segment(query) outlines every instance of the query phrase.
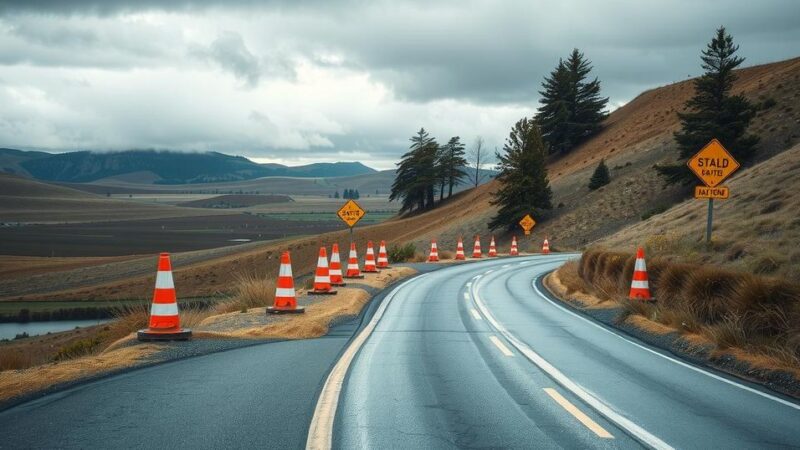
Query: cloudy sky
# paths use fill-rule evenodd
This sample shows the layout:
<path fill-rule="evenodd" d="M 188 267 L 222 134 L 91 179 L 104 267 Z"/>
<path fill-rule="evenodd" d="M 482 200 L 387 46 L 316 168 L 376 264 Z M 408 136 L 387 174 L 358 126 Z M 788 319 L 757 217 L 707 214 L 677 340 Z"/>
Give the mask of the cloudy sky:
<path fill-rule="evenodd" d="M 408 137 L 423 126 L 441 141 L 458 134 L 469 144 L 480 134 L 490 147 L 500 146 L 514 121 L 535 111 L 541 78 L 575 46 L 591 59 L 614 108 L 625 103 L 645 89 L 670 83 L 700 73 L 698 54 L 721 23 L 730 29 L 750 65 L 800 56 L 800 0 L 671 0 L 475 1 L 471 0 L 415 1 L 316 0 L 312 1 L 112 0 L 0 0 L 0 146 L 51 150 L 157 148 L 193 151 L 214 150 L 247 156 L 257 160 L 297 164 L 313 161 L 358 160 L 377 168 L 390 168 L 407 147 Z"/>

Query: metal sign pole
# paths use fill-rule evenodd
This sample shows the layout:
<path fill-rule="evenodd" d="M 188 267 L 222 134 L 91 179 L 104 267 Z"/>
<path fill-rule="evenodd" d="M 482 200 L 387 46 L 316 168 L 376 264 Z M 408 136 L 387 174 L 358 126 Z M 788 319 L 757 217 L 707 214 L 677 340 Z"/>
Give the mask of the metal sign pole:
<path fill-rule="evenodd" d="M 708 203 L 707 222 L 706 241 L 709 246 L 711 243 L 712 230 L 713 214 L 713 198 L 709 198 Z"/>

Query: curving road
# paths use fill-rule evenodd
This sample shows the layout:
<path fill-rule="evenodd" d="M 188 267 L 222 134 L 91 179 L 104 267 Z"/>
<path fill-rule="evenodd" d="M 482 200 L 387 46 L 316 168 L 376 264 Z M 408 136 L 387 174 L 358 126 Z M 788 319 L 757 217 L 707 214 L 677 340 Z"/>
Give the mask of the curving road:
<path fill-rule="evenodd" d="M 303 448 L 439 448 L 468 447 L 541 448 L 783 448 L 800 446 L 800 407 L 797 403 L 723 375 L 690 365 L 585 318 L 546 296 L 535 281 L 574 255 L 553 255 L 490 260 L 441 268 L 409 280 L 379 295 L 360 320 L 339 326 L 326 338 L 254 346 L 165 364 L 90 383 L 0 412 L 0 448 Z"/>
<path fill-rule="evenodd" d="M 555 448 L 622 448 L 646 446 L 656 448 L 780 448 L 800 446 L 800 405 L 723 375 L 692 366 L 586 319 L 548 298 L 534 281 L 572 256 L 554 255 L 526 258 L 495 260 L 453 267 L 429 273 L 399 287 L 389 294 L 374 319 L 373 328 L 351 363 L 335 401 L 320 402 L 311 429 L 308 447 L 363 448 L 443 448 L 454 447 Z M 330 408 L 336 408 L 334 425 L 326 429 L 324 417 Z M 333 385 L 329 379 L 322 394 L 324 400 Z"/>

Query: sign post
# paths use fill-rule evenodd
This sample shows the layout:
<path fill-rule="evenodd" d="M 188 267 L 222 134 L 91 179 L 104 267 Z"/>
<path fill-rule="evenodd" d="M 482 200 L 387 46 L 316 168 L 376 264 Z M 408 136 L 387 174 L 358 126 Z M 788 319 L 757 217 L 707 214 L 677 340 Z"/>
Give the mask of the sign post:
<path fill-rule="evenodd" d="M 348 200 L 337 212 L 338 217 L 350 228 L 350 238 L 351 246 L 354 241 L 354 233 L 353 229 L 357 222 L 361 220 L 365 215 L 365 211 L 353 200 Z"/>
<path fill-rule="evenodd" d="M 713 139 L 686 163 L 692 171 L 705 185 L 695 187 L 695 199 L 708 199 L 706 242 L 710 245 L 713 223 L 713 205 L 714 199 L 728 199 L 730 194 L 728 187 L 718 186 L 741 166 L 717 139 Z"/>

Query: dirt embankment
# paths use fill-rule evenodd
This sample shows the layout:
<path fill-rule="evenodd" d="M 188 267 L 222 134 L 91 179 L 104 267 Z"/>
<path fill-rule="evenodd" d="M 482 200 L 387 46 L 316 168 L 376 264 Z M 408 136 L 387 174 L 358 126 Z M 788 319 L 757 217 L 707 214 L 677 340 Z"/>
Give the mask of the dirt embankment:
<path fill-rule="evenodd" d="M 630 254 L 595 250 L 584 253 L 580 261 L 568 263 L 551 276 L 546 284 L 554 294 L 599 320 L 622 329 L 644 340 L 690 359 L 766 385 L 773 389 L 800 397 L 800 313 L 800 285 L 791 282 L 705 266 L 673 263 L 656 257 L 647 262 L 650 288 L 656 302 L 627 299 L 636 256 Z"/>

